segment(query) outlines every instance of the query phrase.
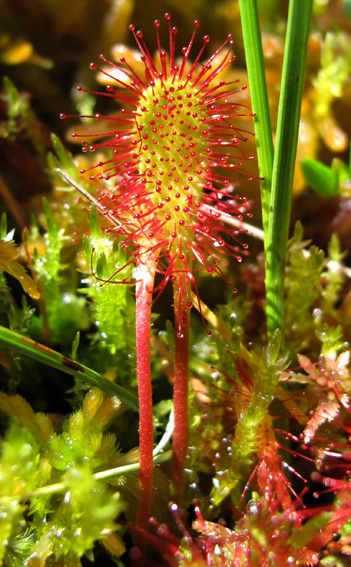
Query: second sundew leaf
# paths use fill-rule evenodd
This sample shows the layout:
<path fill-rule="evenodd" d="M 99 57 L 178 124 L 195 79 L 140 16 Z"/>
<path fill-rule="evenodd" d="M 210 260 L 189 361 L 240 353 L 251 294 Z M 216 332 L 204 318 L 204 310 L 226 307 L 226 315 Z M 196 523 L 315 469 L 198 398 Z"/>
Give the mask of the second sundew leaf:
<path fill-rule="evenodd" d="M 212 498 L 214 504 L 218 505 L 230 494 L 234 500 L 241 494 L 241 490 L 247 479 L 253 464 L 269 442 L 275 439 L 272 424 L 272 419 L 269 414 L 269 407 L 273 400 L 280 376 L 288 364 L 287 354 L 279 354 L 281 343 L 280 333 L 278 329 L 273 335 L 271 340 L 263 350 L 261 356 L 257 357 L 257 371 L 254 376 L 247 376 L 245 384 L 241 375 L 242 385 L 238 390 L 237 395 L 232 398 L 234 406 L 232 409 L 237 418 L 236 428 L 233 437 L 224 438 L 218 451 L 216 459 L 216 474 L 213 481 Z"/>

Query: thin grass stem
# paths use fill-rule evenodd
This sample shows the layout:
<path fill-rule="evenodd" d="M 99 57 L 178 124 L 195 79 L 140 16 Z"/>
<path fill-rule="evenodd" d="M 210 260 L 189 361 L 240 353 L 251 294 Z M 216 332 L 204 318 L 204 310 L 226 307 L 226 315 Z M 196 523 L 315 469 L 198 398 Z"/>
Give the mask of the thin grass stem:
<path fill-rule="evenodd" d="M 282 340 L 284 346 L 284 279 L 287 244 L 290 220 L 292 191 L 295 165 L 304 77 L 312 2 L 312 0 L 290 0 L 282 75 L 281 91 L 279 103 L 275 153 L 274 157 L 269 215 L 268 233 L 265 239 L 266 267 L 266 309 L 268 338 L 272 337 L 275 330 L 280 328 Z"/>
<path fill-rule="evenodd" d="M 265 237 L 265 239 L 268 232 L 270 195 L 274 154 L 271 123 L 269 110 L 267 88 L 265 74 L 263 52 L 260 29 L 259 24 L 257 2 L 256 0 L 239 0 L 240 11 L 248 77 L 252 108 L 254 112 L 254 123 L 259 174 L 261 178 L 261 193 L 262 221 Z"/>

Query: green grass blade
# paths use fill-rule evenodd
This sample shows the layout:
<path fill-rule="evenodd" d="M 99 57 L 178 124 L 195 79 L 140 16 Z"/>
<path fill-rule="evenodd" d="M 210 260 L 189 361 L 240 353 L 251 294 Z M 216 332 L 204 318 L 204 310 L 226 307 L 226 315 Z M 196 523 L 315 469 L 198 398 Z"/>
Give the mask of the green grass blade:
<path fill-rule="evenodd" d="M 70 359 L 42 344 L 8 329 L 0 325 L 0 345 L 7 349 L 29 357 L 66 373 L 74 376 L 94 386 L 111 395 L 117 396 L 121 402 L 128 406 L 133 410 L 138 411 L 138 402 L 137 398 L 122 387 L 115 383 L 110 381 L 92 369 Z"/>
<path fill-rule="evenodd" d="M 266 257 L 266 301 L 267 327 L 268 337 L 271 337 L 276 329 L 280 329 L 282 338 L 282 344 L 284 344 L 284 279 L 286 252 L 290 219 L 292 191 L 296 154 L 306 56 L 312 5 L 312 0 L 290 0 L 282 75 L 281 91 L 279 104 L 275 152 L 274 157 L 268 231 L 268 236 L 265 241 Z"/>
<path fill-rule="evenodd" d="M 267 89 L 265 76 L 263 52 L 258 16 L 257 0 L 239 0 L 240 11 L 248 77 L 252 108 L 255 113 L 254 120 L 259 175 L 263 178 L 261 183 L 262 221 L 265 238 L 266 239 L 268 231 L 270 197 L 273 163 L 273 146 L 271 122 L 269 111 Z"/>

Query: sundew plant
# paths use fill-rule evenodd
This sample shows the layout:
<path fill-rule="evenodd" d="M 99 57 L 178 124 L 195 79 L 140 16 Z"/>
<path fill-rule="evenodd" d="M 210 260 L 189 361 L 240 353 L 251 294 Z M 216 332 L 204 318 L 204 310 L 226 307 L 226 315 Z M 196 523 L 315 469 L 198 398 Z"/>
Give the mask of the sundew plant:
<path fill-rule="evenodd" d="M 129 0 L 92 7 L 82 0 L 73 8 L 58 0 L 49 6 L 38 0 L 21 4 L 25 24 L 20 24 L 15 2 L 6 1 L 0 52 L 5 77 L 0 97 L 2 154 L 0 251 L 1 439 L 0 462 L 0 565 L 15 567 L 108 565 L 229 567 L 344 566 L 350 561 L 351 505 L 350 433 L 351 397 L 350 354 L 351 326 L 351 193 L 349 96 L 351 87 L 351 12 L 347 0 L 223 1 L 210 8 L 203 1 L 180 6 L 163 1 L 157 6 Z"/>
<path fill-rule="evenodd" d="M 173 410 L 174 418 L 173 445 L 173 473 L 176 498 L 181 499 L 183 476 L 188 445 L 189 311 L 192 305 L 190 288 L 194 288 L 200 310 L 200 298 L 193 272 L 217 273 L 231 286 L 220 265 L 220 258 L 225 255 L 241 261 L 240 251 L 234 231 L 225 225 L 234 216 L 242 220 L 245 198 L 233 195 L 229 179 L 235 180 L 237 174 L 226 177 L 227 171 L 242 171 L 244 158 L 240 143 L 247 140 L 230 120 L 238 116 L 238 106 L 230 100 L 236 94 L 224 80 L 219 80 L 219 76 L 233 60 L 231 36 L 200 69 L 198 63 L 209 38 L 205 36 L 203 46 L 194 63 L 188 64 L 195 32 L 179 63 L 175 61 L 175 39 L 178 29 L 171 26 L 170 15 L 165 14 L 169 24 L 170 62 L 160 44 L 159 21 L 155 22 L 161 71 L 157 68 L 143 40 L 142 32 L 138 32 L 131 26 L 145 68 L 142 80 L 122 56 L 119 66 L 108 61 L 111 69 L 101 71 L 106 78 L 125 88 L 122 93 L 109 84 L 106 88 L 108 94 L 132 108 L 121 108 L 121 116 L 106 117 L 97 114 L 94 119 L 111 121 L 119 129 L 99 135 L 108 139 L 88 146 L 91 152 L 106 147 L 113 150 L 113 157 L 90 168 L 90 180 L 99 179 L 99 211 L 110 220 L 107 229 L 124 238 L 122 246 L 135 264 L 129 279 L 120 282 L 136 284 L 136 354 L 139 408 L 140 480 L 142 488 L 139 516 L 148 521 L 152 486 L 153 425 L 150 356 L 151 305 L 170 280 L 173 286 L 174 324 L 175 329 L 174 340 Z M 156 272 L 162 277 L 159 284 L 154 283 Z M 103 181 L 111 182 L 105 192 Z M 125 267 L 119 267 L 113 278 Z M 235 240 L 233 244 L 224 235 Z M 98 70 L 93 63 L 91 69 Z"/>

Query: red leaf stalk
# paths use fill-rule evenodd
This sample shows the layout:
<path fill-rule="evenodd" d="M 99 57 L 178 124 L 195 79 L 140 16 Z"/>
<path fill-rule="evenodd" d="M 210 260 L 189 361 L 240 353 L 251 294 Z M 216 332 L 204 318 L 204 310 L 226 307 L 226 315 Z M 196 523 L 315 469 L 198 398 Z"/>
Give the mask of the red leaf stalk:
<path fill-rule="evenodd" d="M 180 502 L 182 496 L 185 462 L 188 446 L 188 434 L 189 430 L 188 419 L 188 376 L 189 354 L 189 332 L 190 322 L 189 299 L 189 287 L 187 279 L 187 275 L 181 272 L 173 281 L 173 285 L 175 316 L 175 343 L 174 366 L 173 405 L 175 427 L 173 434 L 173 478 L 175 497 L 176 502 Z"/>
<path fill-rule="evenodd" d="M 153 479 L 153 413 L 150 358 L 150 339 L 152 295 L 157 259 L 148 257 L 145 263 L 138 257 L 136 275 L 138 279 L 136 285 L 136 351 L 137 373 L 139 405 L 139 448 L 140 470 L 139 474 L 140 488 L 137 516 L 137 523 L 141 526 L 147 526 L 150 515 Z"/>

